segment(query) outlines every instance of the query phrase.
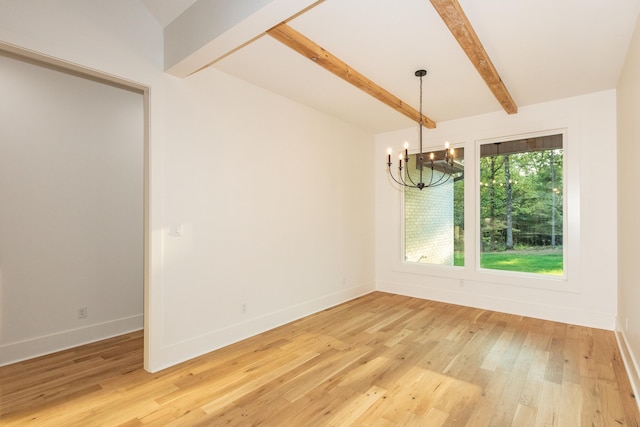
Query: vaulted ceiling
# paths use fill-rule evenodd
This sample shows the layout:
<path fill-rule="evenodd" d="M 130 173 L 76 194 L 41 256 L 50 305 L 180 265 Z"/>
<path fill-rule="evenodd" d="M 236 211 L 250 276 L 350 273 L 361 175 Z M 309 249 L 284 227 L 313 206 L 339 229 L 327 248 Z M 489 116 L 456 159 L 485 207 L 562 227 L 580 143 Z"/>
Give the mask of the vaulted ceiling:
<path fill-rule="evenodd" d="M 459 5 L 504 85 L 503 99 L 496 95 L 460 45 L 461 30 L 458 26 L 450 30 L 443 19 L 450 12 L 436 11 L 439 0 L 323 0 L 287 18 L 286 26 L 325 50 L 357 73 L 414 109 L 419 107 L 418 80 L 413 73 L 422 67 L 429 72 L 424 79 L 424 115 L 437 122 L 497 111 L 508 114 L 505 95 L 518 107 L 615 88 L 640 10 L 640 0 L 447 0 L 443 3 Z M 209 66 L 373 132 L 383 132 L 412 126 L 414 121 L 401 112 L 358 88 L 293 49 L 272 35 L 267 34 L 268 27 L 259 31 L 254 38 L 210 59 Z M 184 11 L 194 7 L 195 0 L 142 0 L 162 25 L 167 26 Z M 480 67 L 490 67 L 480 58 Z"/>

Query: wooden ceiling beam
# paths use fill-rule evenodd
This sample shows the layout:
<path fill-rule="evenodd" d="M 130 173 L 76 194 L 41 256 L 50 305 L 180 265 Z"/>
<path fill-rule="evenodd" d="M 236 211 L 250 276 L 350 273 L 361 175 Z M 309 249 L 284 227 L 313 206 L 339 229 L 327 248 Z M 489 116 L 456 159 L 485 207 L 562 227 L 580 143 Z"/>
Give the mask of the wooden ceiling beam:
<path fill-rule="evenodd" d="M 355 86 L 404 115 L 420 124 L 420 112 L 410 106 L 383 88 L 379 86 L 320 46 L 284 23 L 282 23 L 268 30 L 267 34 L 341 78 Z M 437 123 L 422 114 L 422 121 L 424 127 L 431 128 L 435 128 Z"/>
<path fill-rule="evenodd" d="M 432 4 L 475 67 L 505 111 L 511 115 L 517 113 L 517 106 L 503 82 L 469 21 L 457 0 L 430 0 Z"/>

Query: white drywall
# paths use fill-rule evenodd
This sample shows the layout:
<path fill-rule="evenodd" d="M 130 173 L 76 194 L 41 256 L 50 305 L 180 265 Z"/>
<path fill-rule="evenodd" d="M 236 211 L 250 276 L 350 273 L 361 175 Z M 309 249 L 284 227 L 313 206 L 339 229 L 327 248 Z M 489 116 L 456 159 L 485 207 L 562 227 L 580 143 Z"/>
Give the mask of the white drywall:
<path fill-rule="evenodd" d="M 618 136 L 618 186 L 619 190 L 618 209 L 618 228 L 619 244 L 618 248 L 619 288 L 618 321 L 617 329 L 622 337 L 623 345 L 627 346 L 629 356 L 626 361 L 635 390 L 636 398 L 640 402 L 640 282 L 637 268 L 640 257 L 640 191 L 638 185 L 640 181 L 640 169 L 637 164 L 640 156 L 640 77 L 640 19 L 636 25 L 634 34 L 617 88 Z"/>
<path fill-rule="evenodd" d="M 166 88 L 166 114 L 173 119 L 166 130 L 167 142 L 164 171 L 164 210 L 166 228 L 163 232 L 163 350 L 170 363 L 190 357 L 195 349 L 202 351 L 228 343 L 373 290 L 373 189 L 368 183 L 372 173 L 372 136 L 343 123 L 212 69 L 208 69 Z M 174 235 L 179 226 L 183 236 Z"/>
<path fill-rule="evenodd" d="M 465 158 L 472 158 L 474 140 L 552 129 L 567 129 L 568 139 L 570 218 L 569 228 L 571 243 L 567 281 L 561 283 L 514 279 L 501 275 L 476 274 L 473 261 L 461 272 L 452 273 L 445 267 L 429 266 L 416 270 L 400 264 L 400 205 L 385 176 L 386 146 L 415 137 L 415 129 L 377 136 L 373 153 L 369 134 L 211 69 L 182 80 L 163 74 L 162 29 L 139 1 L 66 0 L 63 8 L 54 2 L 28 2 L 21 0 L 0 0 L 0 40 L 150 86 L 150 262 L 147 317 L 147 369 L 153 371 L 373 289 L 373 222 L 375 217 L 376 279 L 379 289 L 533 316 L 613 329 L 617 300 L 616 182 L 593 171 L 616 170 L 615 93 L 611 91 L 522 108 L 516 116 L 499 113 L 439 124 L 438 129 L 427 132 L 428 143 L 439 146 L 445 140 L 465 143 Z M 466 245 L 467 260 L 473 260 L 473 244 Z M 633 304 L 634 290 L 621 290 Z M 475 172 L 468 161 L 465 172 L 473 179 Z M 468 236 L 475 220 L 471 214 L 466 231 Z M 176 226 L 181 225 L 182 237 L 174 236 Z M 465 185 L 471 197 L 476 188 Z M 247 302 L 247 314 L 242 313 L 242 304 Z M 621 277 L 632 277 L 621 268 Z"/>
<path fill-rule="evenodd" d="M 106 85 L 0 55 L 0 130 L 0 267 L 1 271 L 0 324 L 0 365 L 17 360 L 142 328 L 143 296 L 143 99 L 141 94 Z M 78 318 L 79 308 L 86 308 L 86 317 Z"/>
<path fill-rule="evenodd" d="M 465 268 L 408 264 L 401 261 L 400 193 L 387 177 L 384 165 L 387 147 L 393 147 L 396 153 L 404 141 L 415 139 L 415 128 L 376 136 L 376 275 L 377 289 L 459 304 L 613 330 L 617 302 L 616 163 L 615 91 L 608 91 L 543 104 L 521 107 L 515 116 L 501 112 L 439 123 L 438 128 L 426 133 L 426 145 L 440 148 L 445 141 L 465 145 Z M 476 162 L 476 141 L 548 131 L 565 132 L 565 161 L 567 196 L 565 240 L 568 250 L 565 261 L 566 279 L 524 277 L 508 273 L 491 273 L 477 269 L 477 213 L 476 206 L 478 183 Z"/>
<path fill-rule="evenodd" d="M 145 318 L 147 347 L 146 369 L 154 371 L 373 290 L 373 136 L 356 128 L 214 70 L 207 70 L 183 80 L 162 73 L 162 29 L 139 1 L 70 0 L 61 7 L 52 2 L 1 1 L 0 40 L 143 84 L 150 88 L 150 264 Z M 177 224 L 181 226 L 182 237 L 174 236 Z M 242 304 L 247 303 L 247 312 L 242 314 Z"/>

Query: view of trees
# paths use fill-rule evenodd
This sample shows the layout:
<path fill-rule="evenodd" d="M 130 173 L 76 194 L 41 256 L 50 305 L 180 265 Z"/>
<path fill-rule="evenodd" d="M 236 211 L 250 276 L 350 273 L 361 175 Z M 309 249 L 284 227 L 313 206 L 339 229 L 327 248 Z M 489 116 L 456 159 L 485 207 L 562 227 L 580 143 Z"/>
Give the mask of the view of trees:
<path fill-rule="evenodd" d="M 563 229 L 563 172 L 564 162 L 562 133 L 501 142 L 480 144 L 479 236 L 480 268 L 487 269 L 561 276 L 564 272 Z M 459 171 L 453 175 L 453 230 L 454 266 L 465 266 L 464 245 L 465 200 L 464 195 L 465 178 L 463 172 Z M 408 209 L 405 204 L 405 215 L 416 215 L 415 209 Z M 460 155 L 455 161 L 464 166 L 464 156 Z M 435 209 L 439 208 L 430 201 L 425 208 Z M 405 227 L 405 232 L 412 236 L 416 231 Z"/>
<path fill-rule="evenodd" d="M 538 248 L 560 248 L 563 242 L 563 149 L 551 149 L 538 151 L 481 157 L 480 162 L 481 187 L 480 192 L 480 214 L 482 241 L 481 246 L 482 252 L 493 252 L 517 249 Z"/>

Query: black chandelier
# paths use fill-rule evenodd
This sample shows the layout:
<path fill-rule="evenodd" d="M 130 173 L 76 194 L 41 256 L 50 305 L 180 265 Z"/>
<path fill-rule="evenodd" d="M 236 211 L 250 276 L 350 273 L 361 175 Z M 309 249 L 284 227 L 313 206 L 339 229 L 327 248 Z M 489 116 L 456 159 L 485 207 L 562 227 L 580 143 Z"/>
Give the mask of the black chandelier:
<path fill-rule="evenodd" d="M 439 186 L 448 182 L 451 178 L 452 174 L 463 171 L 462 166 L 454 162 L 455 150 L 449 147 L 449 143 L 445 142 L 445 147 L 444 154 L 431 152 L 428 156 L 428 160 L 424 161 L 426 153 L 423 153 L 423 118 L 422 109 L 423 87 L 423 78 L 428 72 L 422 69 L 415 72 L 415 76 L 420 77 L 420 101 L 419 142 L 419 152 L 416 156 L 416 169 L 419 170 L 419 180 L 416 184 L 409 173 L 408 141 L 404 145 L 404 159 L 402 153 L 399 154 L 398 174 L 398 178 L 394 177 L 391 168 L 392 164 L 391 159 L 391 148 L 388 149 L 388 153 L 387 164 L 390 177 L 398 184 L 405 187 L 420 189 Z M 430 176 L 428 182 L 424 182 L 423 175 L 425 167 L 430 168 Z M 434 170 L 442 173 L 439 177 L 434 180 Z M 403 159 L 407 170 L 405 179 L 403 171 Z"/>

